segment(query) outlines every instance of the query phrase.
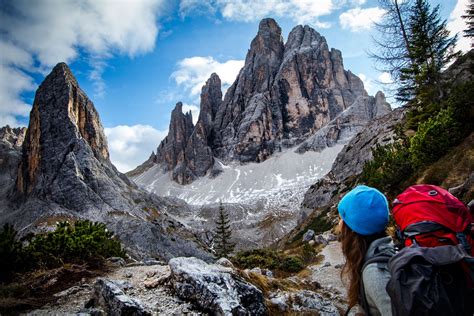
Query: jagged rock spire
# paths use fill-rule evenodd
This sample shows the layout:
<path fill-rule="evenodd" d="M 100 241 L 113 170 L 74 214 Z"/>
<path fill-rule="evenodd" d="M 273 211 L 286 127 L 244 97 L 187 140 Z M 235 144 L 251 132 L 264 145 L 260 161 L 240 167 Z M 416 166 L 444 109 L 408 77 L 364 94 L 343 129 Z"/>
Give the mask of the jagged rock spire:
<path fill-rule="evenodd" d="M 97 112 L 93 104 L 79 86 L 68 66 L 64 63 L 58 63 L 37 90 L 23 147 L 23 156 L 20 165 L 16 185 L 17 191 L 24 194 L 30 193 L 36 186 L 43 187 L 53 180 L 50 176 L 62 166 L 67 155 L 74 150 L 75 141 L 83 139 L 97 160 L 110 163 L 106 138 Z"/>
<path fill-rule="evenodd" d="M 215 166 L 213 156 L 225 161 L 236 160 L 243 162 L 261 162 L 283 147 L 290 147 L 305 142 L 299 151 L 316 150 L 332 145 L 363 127 L 376 116 L 386 114 L 389 109 L 382 94 L 378 94 L 375 98 L 368 95 L 360 78 L 345 70 L 341 52 L 336 49 L 329 49 L 326 39 L 310 26 L 296 26 L 290 33 L 285 44 L 282 39 L 281 29 L 273 19 L 263 19 L 259 25 L 258 33 L 252 41 L 244 65 L 234 83 L 229 87 L 221 103 L 220 82 L 213 74 L 206 84 L 201 95 L 201 113 L 197 124 L 188 141 L 183 156 L 182 144 L 167 145 L 182 148 L 174 151 L 174 156 L 182 157 L 177 159 L 167 159 L 168 170 L 173 170 L 174 178 L 178 169 L 189 179 L 179 183 L 188 183 L 193 177 L 204 175 L 206 171 Z M 162 143 L 158 151 L 158 157 L 162 151 L 169 152 Z M 196 160 L 199 155 L 206 158 L 202 160 Z M 311 141 L 307 142 L 312 136 L 316 136 Z M 172 141 L 168 136 L 165 141 Z M 183 160 L 187 163 L 179 165 Z"/>

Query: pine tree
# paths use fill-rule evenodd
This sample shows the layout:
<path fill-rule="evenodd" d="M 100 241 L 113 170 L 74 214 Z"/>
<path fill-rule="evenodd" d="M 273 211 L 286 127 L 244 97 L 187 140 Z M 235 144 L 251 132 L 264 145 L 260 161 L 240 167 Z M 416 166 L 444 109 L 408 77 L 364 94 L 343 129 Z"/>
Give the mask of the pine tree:
<path fill-rule="evenodd" d="M 232 235 L 232 231 L 230 225 L 230 220 L 228 215 L 225 211 L 221 201 L 219 208 L 219 212 L 218 217 L 216 221 L 215 238 L 214 236 L 216 256 L 219 258 L 223 257 L 227 257 L 233 250 L 236 245 L 230 241 Z"/>
<path fill-rule="evenodd" d="M 374 40 L 378 49 L 377 53 L 372 53 L 371 56 L 379 66 L 379 70 L 389 72 L 396 85 L 396 100 L 403 102 L 410 102 L 419 97 L 433 98 L 435 102 L 441 98 L 440 76 L 442 68 L 459 54 L 453 51 L 458 37 L 450 37 L 446 25 L 446 20 L 441 20 L 439 12 L 439 5 L 432 9 L 427 0 L 379 0 L 380 5 L 386 12 L 381 23 L 376 24 L 376 28 L 379 32 L 379 38 Z"/>
<path fill-rule="evenodd" d="M 408 38 L 410 43 L 409 55 L 411 62 L 408 67 L 401 69 L 401 86 L 398 92 L 397 96 L 400 100 L 409 101 L 417 97 L 421 100 L 425 98 L 429 101 L 438 101 L 442 98 L 441 79 L 441 72 L 443 67 L 459 54 L 454 51 L 457 36 L 451 37 L 446 25 L 446 20 L 441 20 L 439 12 L 439 4 L 432 9 L 426 0 L 416 0 L 411 9 L 407 23 L 409 32 Z"/>

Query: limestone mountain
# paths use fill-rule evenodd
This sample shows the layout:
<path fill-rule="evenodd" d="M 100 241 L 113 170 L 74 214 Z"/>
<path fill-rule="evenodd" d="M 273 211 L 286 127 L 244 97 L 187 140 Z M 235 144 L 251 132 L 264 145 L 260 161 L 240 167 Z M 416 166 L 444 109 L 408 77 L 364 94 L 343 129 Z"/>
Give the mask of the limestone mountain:
<path fill-rule="evenodd" d="M 99 116 L 92 102 L 81 89 L 66 63 L 59 63 L 45 79 L 37 90 L 16 174 L 15 181 L 5 183 L 5 187 L 9 189 L 9 197 L 4 199 L 0 208 L 0 221 L 13 223 L 19 228 L 30 231 L 40 229 L 60 220 L 86 219 L 105 222 L 137 256 L 156 256 L 168 258 L 178 255 L 197 255 L 203 257 L 207 256 L 195 241 L 193 236 L 179 223 L 168 216 L 167 211 L 175 207 L 188 207 L 184 202 L 161 198 L 140 189 L 114 167 L 109 158 L 107 142 Z"/>
<path fill-rule="evenodd" d="M 218 210 L 219 201 L 223 201 L 230 215 L 238 247 L 256 247 L 271 243 L 294 228 L 301 216 L 301 203 L 308 188 L 329 171 L 334 160 L 344 145 L 371 122 L 392 112 L 382 92 L 370 97 L 359 78 L 344 68 L 341 51 L 329 49 L 326 39 L 309 26 L 296 26 L 290 33 L 286 42 L 282 38 L 281 29 L 273 19 L 264 19 L 260 23 L 257 35 L 251 42 L 243 68 L 222 99 L 221 82 L 216 74 L 212 75 L 201 90 L 201 111 L 195 127 L 189 113 L 183 113 L 180 102 L 173 111 L 168 135 L 146 162 L 128 174 L 139 186 L 160 196 L 174 196 L 198 207 L 192 212 L 179 210 L 174 215 L 196 231 L 212 230 L 213 218 Z"/>
<path fill-rule="evenodd" d="M 201 91 L 201 112 L 197 124 L 193 126 L 188 114 L 182 114 L 179 102 L 172 114 L 169 134 L 158 147 L 156 156 L 151 159 L 171 174 L 171 178 L 181 184 L 187 184 L 207 174 L 216 176 L 221 170 L 215 159 L 223 162 L 236 161 L 245 163 L 265 161 L 276 152 L 303 143 L 298 152 L 313 150 L 319 151 L 340 142 L 346 142 L 372 120 L 390 112 L 390 106 L 385 100 L 383 93 L 379 92 L 375 98 L 368 95 L 359 77 L 344 69 L 341 51 L 329 48 L 325 38 L 309 26 L 297 26 L 289 33 L 288 40 L 284 43 L 279 25 L 272 19 L 265 19 L 260 22 L 258 33 L 251 43 L 244 65 L 234 83 L 229 87 L 223 100 L 219 78 L 214 73 Z M 153 165 L 149 161 L 130 174 L 135 176 Z"/>

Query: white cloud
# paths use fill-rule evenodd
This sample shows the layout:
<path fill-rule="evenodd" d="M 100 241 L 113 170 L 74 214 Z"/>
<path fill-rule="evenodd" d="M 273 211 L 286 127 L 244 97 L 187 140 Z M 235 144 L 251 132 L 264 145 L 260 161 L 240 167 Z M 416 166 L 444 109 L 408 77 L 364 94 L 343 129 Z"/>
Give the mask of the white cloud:
<path fill-rule="evenodd" d="M 375 7 L 363 9 L 359 7 L 356 8 L 351 9 L 343 13 L 339 16 L 339 20 L 342 28 L 344 29 L 348 29 L 353 32 L 358 32 L 370 29 L 375 21 L 375 23 L 380 21 L 386 11 L 378 7 Z"/>
<path fill-rule="evenodd" d="M 199 95 L 202 87 L 213 72 L 217 73 L 221 80 L 224 91 L 234 82 L 240 70 L 244 64 L 244 60 L 229 60 L 225 62 L 219 62 L 210 56 L 206 57 L 196 56 L 195 57 L 185 58 L 177 63 L 177 70 L 172 73 L 171 78 L 173 78 L 177 84 L 182 86 L 186 89 L 190 91 L 191 96 Z"/>
<path fill-rule="evenodd" d="M 16 116 L 26 116 L 30 113 L 31 106 L 23 102 L 19 96 L 20 91 L 32 91 L 35 87 L 31 77 L 28 76 L 14 68 L 0 63 L 0 126 L 8 125 L 13 126 L 20 126 L 21 124 L 17 121 Z"/>
<path fill-rule="evenodd" d="M 378 77 L 378 81 L 382 83 L 383 84 L 389 84 L 393 83 L 393 80 L 391 76 L 388 72 L 384 72 Z"/>
<path fill-rule="evenodd" d="M 200 110 L 198 106 L 191 104 L 189 104 L 183 103 L 182 109 L 183 113 L 187 113 L 187 112 L 191 111 L 193 120 L 193 124 L 196 124 L 197 122 Z"/>
<path fill-rule="evenodd" d="M 111 161 L 116 166 L 119 171 L 124 172 L 130 171 L 145 161 L 150 155 L 152 151 L 156 151 L 157 144 L 167 135 L 168 131 L 160 131 L 148 125 L 136 125 L 130 126 L 124 125 L 120 125 L 110 128 L 105 128 L 105 133 L 107 137 Z"/>
<path fill-rule="evenodd" d="M 458 40 L 456 49 L 466 52 L 471 49 L 471 43 L 469 39 L 463 36 L 463 32 L 467 27 L 465 21 L 462 17 L 465 13 L 465 11 L 468 6 L 469 0 L 458 0 L 453 10 L 450 15 L 447 26 L 453 36 L 458 33 Z"/>
<path fill-rule="evenodd" d="M 191 14 L 195 16 L 196 15 L 208 13 L 215 14 L 216 10 L 213 4 L 213 1 L 193 0 L 181 0 L 179 6 L 179 11 L 181 16 L 183 17 L 187 16 Z"/>
<path fill-rule="evenodd" d="M 312 24 L 318 27 L 325 28 L 329 27 L 329 23 L 319 22 L 319 17 L 331 14 L 337 7 L 337 0 L 261 0 L 257 1 L 253 0 L 204 0 L 200 1 L 192 0 L 182 0 L 180 3 L 180 12 L 183 17 L 193 12 L 193 9 L 206 10 L 213 14 L 218 10 L 225 19 L 233 21 L 245 21 L 243 22 L 257 21 L 265 17 L 271 16 L 278 18 L 289 18 L 299 24 Z"/>
<path fill-rule="evenodd" d="M 47 0 L 39 1 L 17 0 L 2 5 L 0 12 L 0 31 L 3 37 L 0 41 L 1 61 L 0 77 L 5 81 L 13 81 L 13 83 L 3 83 L 0 92 L 1 116 L 10 118 L 24 113 L 25 105 L 20 98 L 21 93 L 33 88 L 32 78 L 23 71 L 47 73 L 58 61 L 71 62 L 84 52 L 92 69 L 88 77 L 94 82 L 96 96 L 101 96 L 105 91 L 105 84 L 101 78 L 107 59 L 116 54 L 134 56 L 152 51 L 155 45 L 158 29 L 156 21 L 162 0 L 148 0 L 126 1 L 104 0 L 99 1 L 89 0 L 78 2 L 74 0 Z"/>
<path fill-rule="evenodd" d="M 368 95 L 376 95 L 374 94 L 378 91 L 377 90 L 372 79 L 368 77 L 363 73 L 359 73 L 358 76 L 362 81 L 364 85 L 365 90 L 370 94 Z"/>
<path fill-rule="evenodd" d="M 362 5 L 366 3 L 366 0 L 353 0 L 349 2 L 352 4 L 355 5 Z"/>

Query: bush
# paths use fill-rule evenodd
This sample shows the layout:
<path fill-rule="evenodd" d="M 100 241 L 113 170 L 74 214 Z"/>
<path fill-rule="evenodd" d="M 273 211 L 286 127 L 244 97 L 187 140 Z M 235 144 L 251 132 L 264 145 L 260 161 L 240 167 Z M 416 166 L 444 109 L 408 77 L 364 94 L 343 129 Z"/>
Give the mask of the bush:
<path fill-rule="evenodd" d="M 113 238 L 113 233 L 109 232 L 103 223 L 95 223 L 88 221 L 77 221 L 76 223 L 62 222 L 58 223 L 55 231 L 42 235 L 37 235 L 26 249 L 33 254 L 37 260 L 39 265 L 47 267 L 55 267 L 65 262 L 72 263 L 79 263 L 100 264 L 100 261 L 108 257 L 124 257 L 125 254 L 121 247 L 120 241 Z"/>
<path fill-rule="evenodd" d="M 311 263 L 316 257 L 317 256 L 317 252 L 315 250 L 313 246 L 312 246 L 308 243 L 304 243 L 303 247 L 302 245 L 301 257 L 303 261 L 307 264 Z"/>
<path fill-rule="evenodd" d="M 233 258 L 234 263 L 238 265 L 241 268 L 247 269 L 251 269 L 257 267 L 265 269 L 279 270 L 285 272 L 289 272 L 293 273 L 301 270 L 305 267 L 304 263 L 302 259 L 296 256 L 288 256 L 282 253 L 269 249 L 255 249 L 251 250 L 240 252 Z"/>
<path fill-rule="evenodd" d="M 434 162 L 443 155 L 454 145 L 458 144 L 462 138 L 463 134 L 461 125 L 455 118 L 455 110 L 451 107 L 442 110 L 435 116 L 420 124 L 417 132 L 410 140 L 410 159 L 415 168 Z"/>
<path fill-rule="evenodd" d="M 24 250 L 22 243 L 17 240 L 17 233 L 13 226 L 6 223 L 3 228 L 0 232 L 0 271 L 3 273 L 0 273 L 0 282 L 6 281 L 10 279 L 15 271 L 21 271 L 26 270 L 31 262 L 27 257 L 26 253 Z"/>
<path fill-rule="evenodd" d="M 367 162 L 364 166 L 361 174 L 360 181 L 361 182 L 385 192 L 391 192 L 397 189 L 399 185 L 409 177 L 414 170 L 410 158 L 410 153 L 408 149 L 409 145 L 409 139 L 400 132 L 398 132 L 398 137 L 394 142 L 384 145 L 378 145 L 372 150 L 373 160 Z"/>
<path fill-rule="evenodd" d="M 101 265 L 105 258 L 113 256 L 124 257 L 125 253 L 121 246 L 120 241 L 113 237 L 113 233 L 109 232 L 104 223 L 95 223 L 87 221 L 78 221 L 73 224 L 66 222 L 62 222 L 58 223 L 56 229 L 52 232 L 37 235 L 32 237 L 31 241 L 25 245 L 17 240 L 17 233 L 10 224 L 5 225 L 0 233 L 0 267 L 2 272 L 3 280 L 8 280 L 15 273 L 27 271 L 38 267 L 47 268 L 52 268 L 57 267 L 65 263 L 77 263 L 81 264 L 85 263 L 96 266 Z"/>
<path fill-rule="evenodd" d="M 299 257 L 294 256 L 290 256 L 285 258 L 284 259 L 280 265 L 280 269 L 284 271 L 291 272 L 293 273 L 302 270 L 305 266 L 303 262 Z"/>
<path fill-rule="evenodd" d="M 268 269 L 273 269 L 277 268 L 280 259 L 280 255 L 276 251 L 268 249 L 254 249 L 237 253 L 233 259 L 236 264 L 243 268 L 248 269 L 252 268 L 257 267 Z"/>

